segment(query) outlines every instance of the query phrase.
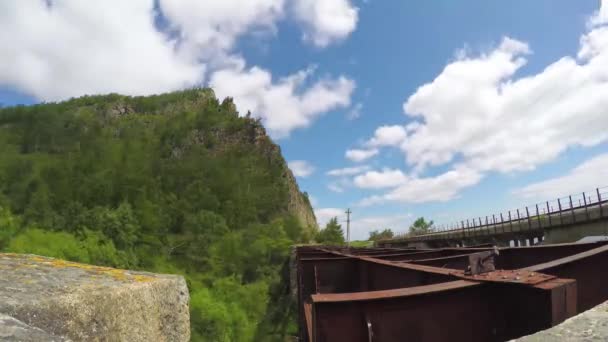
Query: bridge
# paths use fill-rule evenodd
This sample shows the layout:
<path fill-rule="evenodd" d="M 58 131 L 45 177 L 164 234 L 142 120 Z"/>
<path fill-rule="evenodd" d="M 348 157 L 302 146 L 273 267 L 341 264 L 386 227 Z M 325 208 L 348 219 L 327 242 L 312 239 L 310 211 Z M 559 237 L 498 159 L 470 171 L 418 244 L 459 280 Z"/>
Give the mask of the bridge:
<path fill-rule="evenodd" d="M 475 246 L 490 244 L 500 246 L 529 246 L 538 244 L 561 243 L 577 241 L 587 236 L 608 236 L 608 186 L 589 193 L 584 192 L 576 195 L 571 195 L 554 200 L 486 216 L 467 219 L 454 224 L 437 226 L 433 227 L 431 233 L 420 235 L 399 234 L 391 239 L 376 242 L 377 247 L 405 247 L 428 248 Z"/>
<path fill-rule="evenodd" d="M 562 244 L 526 247 L 501 247 L 420 249 L 404 248 L 350 248 L 312 245 L 296 247 L 293 270 L 296 274 L 299 321 L 299 341 L 314 342 L 344 341 L 353 342 L 387 342 L 408 341 L 431 342 L 463 342 L 506 341 L 550 328 L 577 314 L 592 308 L 608 300 L 608 274 L 605 267 L 608 263 L 608 241 L 591 243 Z"/>

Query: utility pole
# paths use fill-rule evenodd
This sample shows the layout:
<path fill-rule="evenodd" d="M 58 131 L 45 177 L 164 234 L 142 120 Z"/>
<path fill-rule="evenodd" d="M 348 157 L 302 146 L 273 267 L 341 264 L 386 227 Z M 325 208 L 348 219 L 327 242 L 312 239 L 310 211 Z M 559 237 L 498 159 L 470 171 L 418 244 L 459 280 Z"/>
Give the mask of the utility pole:
<path fill-rule="evenodd" d="M 348 208 L 345 213 L 347 214 L 347 237 L 346 235 L 347 241 L 347 248 L 350 248 L 350 214 L 353 212 L 349 209 L 351 208 Z"/>

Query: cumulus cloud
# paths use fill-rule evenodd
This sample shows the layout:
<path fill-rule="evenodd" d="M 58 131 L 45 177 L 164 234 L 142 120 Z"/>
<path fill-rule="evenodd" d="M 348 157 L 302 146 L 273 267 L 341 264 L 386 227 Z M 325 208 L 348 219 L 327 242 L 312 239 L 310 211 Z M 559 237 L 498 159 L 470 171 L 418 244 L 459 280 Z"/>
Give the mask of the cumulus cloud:
<path fill-rule="evenodd" d="M 180 51 L 174 40 L 169 39 L 155 28 L 153 2 L 140 0 L 124 1 L 85 2 L 77 0 L 53 1 L 51 7 L 43 1 L 0 1 L 0 43 L 4 48 L 0 50 L 0 85 L 13 87 L 42 100 L 57 100 L 84 94 L 119 92 L 125 94 L 149 94 L 178 89 L 202 82 L 205 65 Z"/>
<path fill-rule="evenodd" d="M 373 137 L 368 141 L 367 141 L 366 145 L 371 147 L 392 146 L 397 146 L 401 145 L 407 136 L 407 132 L 405 127 L 400 125 L 387 125 L 377 128 Z"/>
<path fill-rule="evenodd" d="M 212 82 L 222 88 L 217 92 L 220 96 L 234 96 L 239 110 L 244 113 L 251 109 L 253 115 L 262 118 L 276 137 L 288 135 L 291 130 L 307 126 L 325 111 L 349 106 L 354 82 L 346 77 L 326 77 L 310 83 L 311 71 L 301 71 L 274 81 L 270 71 L 255 67 L 248 67 L 235 49 L 237 40 L 241 37 L 254 34 L 258 37 L 260 32 L 272 35 L 276 32 L 278 20 L 297 19 L 305 31 L 318 45 L 325 46 L 338 39 L 345 38 L 356 27 L 356 9 L 347 1 L 330 4 L 300 4 L 300 0 L 253 0 L 249 1 L 225 0 L 204 1 L 194 0 L 141 0 L 123 1 L 113 0 L 91 3 L 75 0 L 38 1 L 26 0 L 0 3 L 0 45 L 7 47 L 0 52 L 0 85 L 13 88 L 42 100 L 60 100 L 75 96 L 115 92 L 130 95 L 145 95 L 205 85 L 209 74 Z M 353 10 L 355 21 L 345 30 L 345 16 L 352 16 Z M 302 10 L 289 16 L 288 3 Z M 334 22 L 328 22 L 335 14 L 338 19 Z"/>
<path fill-rule="evenodd" d="M 355 162 L 361 162 L 366 160 L 378 154 L 379 150 L 377 149 L 351 149 L 346 151 L 345 156 L 348 159 Z"/>
<path fill-rule="evenodd" d="M 362 188 L 376 189 L 385 188 L 389 188 L 398 186 L 407 182 L 408 178 L 401 170 L 397 169 L 388 169 L 388 168 L 381 171 L 369 171 L 363 174 L 359 175 L 354 178 L 354 183 L 357 187 Z"/>
<path fill-rule="evenodd" d="M 304 40 L 309 41 L 319 47 L 324 47 L 336 41 L 342 40 L 353 32 L 356 27 L 358 19 L 358 8 L 352 5 L 350 0 L 294 0 L 293 5 L 293 11 L 297 20 L 303 25 L 304 32 L 303 36 Z"/>
<path fill-rule="evenodd" d="M 444 202 L 458 197 L 458 193 L 463 189 L 478 183 L 484 177 L 480 173 L 473 169 L 462 166 L 458 166 L 454 169 L 446 172 L 434 177 L 409 177 L 397 187 L 382 195 L 375 195 L 365 198 L 358 205 L 365 206 L 383 203 L 389 201 L 394 201 L 412 203 L 420 203 L 436 201 L 439 202 Z"/>
<path fill-rule="evenodd" d="M 284 0 L 250 0 L 246 1 L 236 0 L 207 1 L 191 0 L 159 0 L 160 9 L 168 21 L 172 29 L 177 31 L 185 47 L 195 54 L 204 53 L 217 53 L 230 50 L 238 37 L 249 31 L 264 31 L 272 33 L 276 31 L 276 23 L 284 14 Z"/>
<path fill-rule="evenodd" d="M 362 166 L 349 167 L 329 170 L 326 174 L 330 176 L 350 176 L 358 174 L 369 170 L 371 166 L 367 165 L 360 165 Z"/>
<path fill-rule="evenodd" d="M 473 58 L 467 58 L 453 62 L 432 82 L 421 87 L 404 104 L 405 112 L 414 117 L 419 117 L 424 120 L 408 137 L 402 146 L 409 162 L 420 167 L 450 163 L 458 155 L 463 156 L 468 163 L 483 171 L 511 172 L 533 170 L 537 165 L 550 161 L 571 146 L 592 146 L 608 139 L 608 118 L 605 114 L 605 109 L 608 104 L 608 28 L 602 27 L 593 30 L 582 37 L 578 58 L 564 57 L 548 66 L 540 73 L 517 79 L 512 76 L 526 62 L 525 55 L 529 50 L 526 44 L 506 37 L 500 46 L 489 54 Z"/>
<path fill-rule="evenodd" d="M 273 136 L 280 138 L 288 135 L 293 129 L 307 127 L 319 116 L 332 109 L 348 107 L 350 105 L 351 95 L 355 87 L 355 82 L 343 76 L 333 79 L 321 79 L 305 90 L 301 90 L 304 83 L 311 74 L 313 69 L 304 70 L 274 82 L 269 71 L 256 67 L 245 69 L 243 63 L 238 67 L 216 71 L 211 77 L 210 84 L 220 97 L 232 96 L 240 111 L 249 111 L 262 118 L 265 125 Z"/>
<path fill-rule="evenodd" d="M 601 9 L 593 18 L 595 25 L 581 37 L 577 56 L 565 56 L 550 64 L 538 73 L 520 77 L 515 76 L 530 57 L 531 49 L 525 42 L 506 37 L 494 50 L 473 57 L 464 52 L 454 61 L 448 64 L 434 80 L 418 88 L 403 105 L 405 114 L 412 120 L 405 128 L 405 138 L 400 128 L 394 128 L 403 140 L 400 146 L 415 175 L 422 174 L 431 166 L 448 166 L 452 170 L 435 177 L 413 177 L 404 184 L 386 194 L 363 200 L 367 204 L 391 200 L 407 202 L 441 201 L 453 198 L 464 188 L 474 185 L 487 174 L 493 172 L 508 173 L 529 171 L 554 159 L 569 148 L 577 146 L 588 147 L 608 141 L 608 32 L 608 26 L 602 25 L 607 6 L 604 0 Z M 382 145 L 378 134 L 379 128 L 374 137 L 366 143 Z"/>
<path fill-rule="evenodd" d="M 546 200 L 570 194 L 575 194 L 584 191 L 591 191 L 596 188 L 608 185 L 608 152 L 594 157 L 584 162 L 570 171 L 566 175 L 549 179 L 539 182 L 530 184 L 524 187 L 515 190 L 514 194 L 523 198 L 541 200 Z M 588 194 L 595 197 L 595 193 Z"/>
<path fill-rule="evenodd" d="M 295 160 L 288 162 L 288 165 L 291 170 L 296 177 L 301 177 L 305 178 L 313 174 L 315 170 L 315 167 L 308 162 L 303 160 Z"/>
<path fill-rule="evenodd" d="M 588 23 L 588 26 L 592 27 L 597 26 L 608 23 L 608 0 L 601 0 L 600 3 L 600 8 L 596 13 L 596 14 L 591 17 Z"/>

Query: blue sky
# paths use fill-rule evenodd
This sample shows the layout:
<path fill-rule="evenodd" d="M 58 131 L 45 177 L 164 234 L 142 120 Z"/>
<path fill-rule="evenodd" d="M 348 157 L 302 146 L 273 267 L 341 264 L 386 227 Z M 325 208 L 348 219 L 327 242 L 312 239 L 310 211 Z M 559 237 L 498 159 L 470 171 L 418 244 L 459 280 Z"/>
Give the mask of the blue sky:
<path fill-rule="evenodd" d="M 481 216 L 564 195 L 608 185 L 608 9 L 608 4 L 593 0 L 565 1 L 439 1 L 257 0 L 247 1 L 147 0 L 84 5 L 76 0 L 54 1 L 49 6 L 43 1 L 26 1 L 0 4 L 0 42 L 10 48 L 0 53 L 0 103 L 7 105 L 54 101 L 85 94 L 114 92 L 142 95 L 210 84 L 220 97 L 233 96 L 240 111 L 261 117 L 292 167 L 302 189 L 311 195 L 320 224 L 336 214 L 343 221 L 346 206 L 353 209 L 353 238 L 365 238 L 370 229 L 387 228 L 404 231 L 414 218 L 422 216 L 444 223 Z"/>

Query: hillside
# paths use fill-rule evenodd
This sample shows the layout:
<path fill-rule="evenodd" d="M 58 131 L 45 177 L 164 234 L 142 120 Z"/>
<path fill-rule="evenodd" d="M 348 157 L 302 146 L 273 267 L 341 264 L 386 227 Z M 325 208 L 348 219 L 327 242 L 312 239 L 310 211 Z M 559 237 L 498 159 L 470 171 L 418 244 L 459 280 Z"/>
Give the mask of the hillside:
<path fill-rule="evenodd" d="M 294 331 L 292 305 L 289 298 L 286 263 L 290 244 L 310 240 L 317 230 L 314 214 L 306 194 L 301 192 L 278 147 L 267 135 L 261 123 L 248 116 L 240 117 L 230 99 L 219 102 L 211 89 L 195 89 L 148 97 L 128 97 L 119 95 L 89 96 L 63 102 L 0 109 L 0 249 L 11 252 L 32 253 L 95 264 L 185 275 L 191 292 L 192 339 L 218 341 L 281 340 L 284 335 Z"/>

